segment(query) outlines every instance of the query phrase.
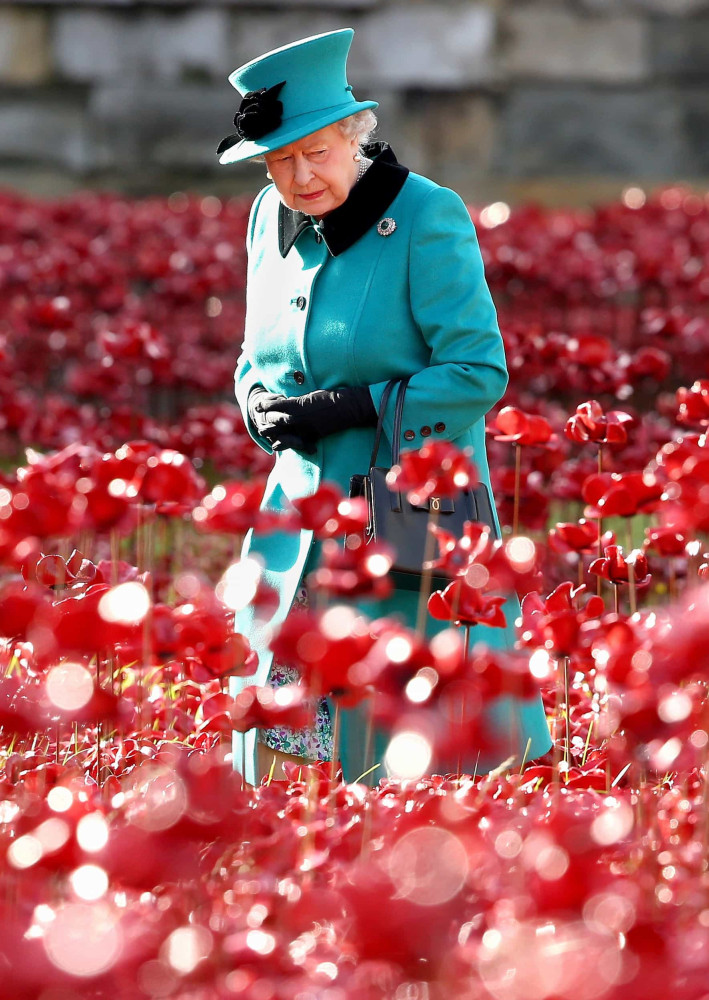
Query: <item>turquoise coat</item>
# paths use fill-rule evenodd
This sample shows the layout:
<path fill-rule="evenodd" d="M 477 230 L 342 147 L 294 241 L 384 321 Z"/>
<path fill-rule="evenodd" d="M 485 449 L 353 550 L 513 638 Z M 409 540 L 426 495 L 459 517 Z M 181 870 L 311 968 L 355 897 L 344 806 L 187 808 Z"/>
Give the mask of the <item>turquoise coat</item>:
<path fill-rule="evenodd" d="M 403 447 L 415 448 L 434 438 L 449 439 L 461 448 L 471 448 L 481 479 L 489 485 L 484 418 L 508 385 L 504 351 L 472 220 L 459 195 L 401 167 L 387 146 L 377 143 L 375 161 L 344 204 L 317 226 L 310 217 L 285 209 L 273 184 L 255 198 L 247 234 L 248 266 L 245 335 L 235 377 L 236 394 L 250 433 L 265 450 L 271 450 L 247 418 L 247 397 L 254 385 L 288 396 L 337 387 L 367 385 L 377 410 L 387 380 L 410 375 L 403 414 Z M 277 454 L 261 506 L 282 511 L 290 500 L 312 494 L 323 481 L 334 482 L 347 495 L 351 476 L 368 470 L 374 428 L 354 428 L 321 439 L 313 456 L 291 450 Z M 285 619 L 302 576 L 315 562 L 312 531 L 298 534 L 247 535 L 243 553 L 262 558 L 266 582 L 278 593 L 278 609 L 266 625 L 248 608 L 237 616 L 237 627 L 249 638 L 260 657 L 256 678 L 231 678 L 233 695 L 249 683 L 266 684 L 271 663 L 268 641 L 271 630 Z M 510 735 L 509 751 L 522 756 L 530 738 L 529 759 L 547 752 L 551 741 L 540 697 L 527 700 L 499 699 L 488 709 L 499 730 Z M 365 770 L 362 715 L 356 710 L 342 713 L 341 755 L 346 779 L 353 780 Z M 368 616 L 397 615 L 414 627 L 417 594 L 396 590 L 388 601 L 361 604 Z M 507 630 L 476 626 L 473 638 L 496 648 L 509 648 L 514 641 L 513 624 L 520 610 L 515 597 L 506 602 Z M 255 780 L 255 730 L 244 737 L 235 733 L 234 762 L 238 769 L 245 758 L 247 780 Z M 384 423 L 390 449 L 394 403 L 390 398 Z M 381 763 L 386 746 L 386 734 L 378 733 L 374 758 Z M 479 773 L 500 762 L 480 759 Z M 428 619 L 428 632 L 433 633 L 445 625 Z M 378 226 L 384 217 L 395 223 Z"/>

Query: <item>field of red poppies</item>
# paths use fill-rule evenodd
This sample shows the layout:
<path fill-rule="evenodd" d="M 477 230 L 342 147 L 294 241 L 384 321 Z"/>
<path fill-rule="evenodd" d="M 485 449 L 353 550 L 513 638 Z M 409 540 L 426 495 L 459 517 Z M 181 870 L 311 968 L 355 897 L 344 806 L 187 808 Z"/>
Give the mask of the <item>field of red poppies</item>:
<path fill-rule="evenodd" d="M 493 484 L 505 533 L 499 542 L 474 524 L 458 543 L 435 528 L 436 565 L 452 582 L 431 596 L 428 612 L 451 623 L 434 641 L 393 621 L 356 619 L 347 598 L 386 593 L 392 552 L 361 544 L 364 510 L 327 486 L 270 524 L 257 510 L 270 459 L 252 444 L 230 394 L 243 320 L 245 201 L 181 194 L 137 201 L 94 191 L 47 203 L 0 191 L 0 998 L 10 1000 L 642 1000 L 709 999 L 709 532 L 709 198 L 675 187 L 649 195 L 631 187 L 619 202 L 582 212 L 496 205 L 473 211 L 508 353 L 511 389 L 488 423 Z M 392 730 L 388 758 L 351 785 L 329 763 L 275 773 L 258 788 L 244 787 L 232 767 L 230 731 L 307 720 L 310 694 L 369 706 L 370 718 Z M 233 628 L 233 610 L 254 601 L 267 617 L 273 601 L 254 564 L 239 560 L 240 538 L 258 518 L 261 529 L 308 526 L 323 540 L 323 562 L 310 581 L 314 607 L 288 620 L 275 638 L 279 654 L 301 671 L 302 685 L 227 696 L 226 676 L 253 674 L 255 656 Z M 487 697 L 543 692 L 555 745 L 545 760 L 511 760 L 487 775 L 459 773 L 461 752 L 491 745 L 479 712 Z M 466 457 L 441 444 L 404 457 L 398 485 L 423 497 L 475 474 Z M 499 595 L 512 588 L 523 598 L 517 650 L 501 656 L 474 643 L 476 622 L 504 625 Z M 447 773 L 427 777 L 431 758 Z"/>

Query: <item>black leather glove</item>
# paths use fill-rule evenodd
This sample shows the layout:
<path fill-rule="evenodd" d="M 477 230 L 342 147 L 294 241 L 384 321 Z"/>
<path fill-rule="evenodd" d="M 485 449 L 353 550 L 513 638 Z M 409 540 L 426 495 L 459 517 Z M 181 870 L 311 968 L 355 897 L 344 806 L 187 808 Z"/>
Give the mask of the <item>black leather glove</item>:
<path fill-rule="evenodd" d="M 263 386 L 256 386 L 250 391 L 247 404 L 248 415 L 258 434 L 266 440 L 273 451 L 281 451 L 290 448 L 312 454 L 316 450 L 314 440 L 304 440 L 302 436 L 294 432 L 287 427 L 278 411 L 278 403 L 287 400 L 285 396 L 268 392 Z"/>
<path fill-rule="evenodd" d="M 358 386 L 328 390 L 319 390 L 297 397 L 272 396 L 268 398 L 262 397 L 255 401 L 254 408 L 261 420 L 266 419 L 279 435 L 282 443 L 285 436 L 295 436 L 307 447 L 323 437 L 352 427 L 375 426 L 377 422 L 377 414 L 367 386 Z"/>

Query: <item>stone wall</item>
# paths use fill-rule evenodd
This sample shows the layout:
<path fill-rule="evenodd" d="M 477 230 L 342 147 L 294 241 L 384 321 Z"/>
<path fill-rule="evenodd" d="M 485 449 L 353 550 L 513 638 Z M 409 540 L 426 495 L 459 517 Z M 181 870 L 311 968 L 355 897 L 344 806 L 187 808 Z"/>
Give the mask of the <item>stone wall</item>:
<path fill-rule="evenodd" d="M 631 181 L 650 185 L 677 179 L 703 184 L 709 176 L 709 0 L 202 0 L 198 2 L 117 0 L 33 1 L 0 4 L 0 184 L 52 193 L 90 184 L 138 193 L 172 190 L 176 185 L 219 192 L 252 190 L 261 182 L 263 167 L 219 167 L 213 150 L 229 129 L 239 97 L 226 81 L 227 73 L 250 57 L 299 37 L 347 25 L 357 28 L 348 74 L 357 96 L 380 100 L 380 130 L 406 164 L 458 189 L 467 199 L 536 196 L 548 201 L 583 200 L 590 191 L 612 194 Z"/>

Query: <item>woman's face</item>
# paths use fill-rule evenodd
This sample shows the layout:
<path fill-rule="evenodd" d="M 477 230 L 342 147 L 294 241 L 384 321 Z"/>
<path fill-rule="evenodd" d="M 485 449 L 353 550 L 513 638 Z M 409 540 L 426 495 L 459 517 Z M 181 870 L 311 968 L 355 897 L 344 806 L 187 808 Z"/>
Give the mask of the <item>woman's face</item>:
<path fill-rule="evenodd" d="M 345 201 L 357 178 L 358 165 L 353 158 L 358 148 L 358 138 L 346 138 L 336 122 L 304 138 L 265 155 L 268 170 L 284 204 L 289 208 L 321 219 Z"/>

